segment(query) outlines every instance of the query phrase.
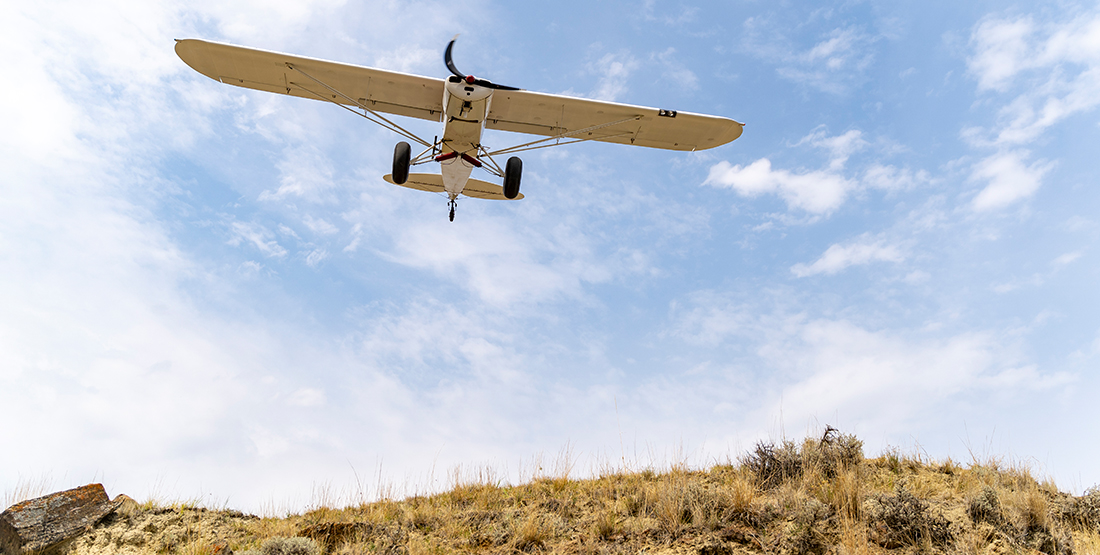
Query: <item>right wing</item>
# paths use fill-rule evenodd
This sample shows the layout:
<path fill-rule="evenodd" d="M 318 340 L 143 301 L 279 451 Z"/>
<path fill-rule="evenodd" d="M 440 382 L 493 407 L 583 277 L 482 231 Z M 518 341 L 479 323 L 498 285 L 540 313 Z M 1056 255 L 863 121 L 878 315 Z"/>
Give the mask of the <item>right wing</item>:
<path fill-rule="evenodd" d="M 267 51 L 193 39 L 177 40 L 175 51 L 182 60 L 195 70 L 217 81 L 237 86 L 281 94 L 334 102 L 355 107 L 356 102 L 374 111 L 437 121 L 442 120 L 444 80 L 366 67 L 320 60 Z M 311 79 L 306 74 L 347 96 L 349 100 Z"/>
<path fill-rule="evenodd" d="M 500 90 L 493 94 L 486 124 L 487 128 L 538 135 L 554 138 L 582 139 L 684 151 L 709 149 L 733 141 L 741 135 L 743 124 L 728 118 L 638 106 L 522 90 L 512 91 Z"/>

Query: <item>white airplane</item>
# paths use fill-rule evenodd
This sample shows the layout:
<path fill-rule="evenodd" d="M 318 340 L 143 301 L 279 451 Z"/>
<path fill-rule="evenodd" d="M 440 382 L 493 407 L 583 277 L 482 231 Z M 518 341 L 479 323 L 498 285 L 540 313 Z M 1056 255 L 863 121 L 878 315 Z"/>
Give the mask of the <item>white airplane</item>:
<path fill-rule="evenodd" d="M 510 157 L 502 168 L 493 157 L 535 149 L 592 140 L 683 151 L 710 149 L 730 142 L 741 136 L 743 124 L 726 118 L 528 91 L 496 84 L 459 72 L 452 60 L 453 38 L 448 45 L 443 58 L 452 75 L 445 80 L 193 39 L 177 40 L 175 52 L 190 67 L 212 79 L 235 86 L 331 102 L 420 144 L 425 149 L 413 158 L 409 142 L 401 141 L 395 147 L 392 172 L 382 178 L 390 183 L 449 196 L 450 220 L 454 220 L 457 195 L 488 199 L 520 199 L 521 159 Z M 428 142 L 382 115 L 393 114 L 443 122 L 443 137 Z M 490 150 L 480 142 L 485 128 L 523 133 L 545 137 L 502 149 Z M 470 178 L 473 168 L 480 168 L 504 180 L 502 186 Z M 409 173 L 410 167 L 435 161 L 441 165 L 441 174 Z"/>

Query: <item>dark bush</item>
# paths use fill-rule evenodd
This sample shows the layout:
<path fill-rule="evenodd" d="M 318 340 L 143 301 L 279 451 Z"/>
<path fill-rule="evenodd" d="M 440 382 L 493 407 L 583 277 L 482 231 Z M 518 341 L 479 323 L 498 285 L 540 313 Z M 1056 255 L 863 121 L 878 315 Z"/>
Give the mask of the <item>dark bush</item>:
<path fill-rule="evenodd" d="M 927 503 L 917 498 L 905 489 L 899 488 L 894 495 L 878 495 L 868 515 L 875 540 L 887 550 L 905 546 L 921 546 L 927 541 L 936 546 L 945 547 L 952 539 L 949 521 L 940 514 L 933 514 Z"/>
<path fill-rule="evenodd" d="M 802 458 L 795 444 L 789 441 L 785 441 L 778 445 L 772 443 L 758 442 L 753 452 L 742 458 L 742 464 L 751 471 L 759 486 L 765 489 L 770 489 L 778 486 L 788 480 L 802 477 Z"/>
<path fill-rule="evenodd" d="M 1070 525 L 1081 530 L 1090 530 L 1100 532 L 1100 486 L 1095 486 L 1085 491 L 1084 495 L 1074 498 L 1064 505 L 1061 518 Z"/>
<path fill-rule="evenodd" d="M 807 439 L 800 449 L 793 442 L 785 441 L 779 444 L 771 442 L 758 442 L 753 452 L 742 458 L 741 463 L 752 472 L 759 486 L 766 490 L 777 487 L 786 481 L 801 478 L 803 473 L 811 469 L 817 469 L 826 479 L 832 479 L 843 469 L 856 467 L 863 459 L 862 442 L 852 435 L 843 434 L 830 426 L 826 430 L 821 439 Z"/>
<path fill-rule="evenodd" d="M 843 434 L 836 429 L 828 426 L 820 441 L 807 439 L 803 446 L 802 452 L 803 464 L 807 467 L 816 467 L 825 478 L 832 479 L 843 470 L 847 468 L 854 468 L 863 461 L 862 442 L 853 435 Z"/>

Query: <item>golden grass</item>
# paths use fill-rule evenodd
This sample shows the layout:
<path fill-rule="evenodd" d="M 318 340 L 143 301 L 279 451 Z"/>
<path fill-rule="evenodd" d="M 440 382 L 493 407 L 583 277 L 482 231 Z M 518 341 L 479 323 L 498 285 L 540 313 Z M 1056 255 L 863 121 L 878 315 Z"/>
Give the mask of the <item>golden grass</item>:
<path fill-rule="evenodd" d="M 47 474 L 36 478 L 31 479 L 21 478 L 14 487 L 4 492 L 2 501 L 5 508 L 20 502 L 36 498 L 52 492 L 53 481 Z"/>
<path fill-rule="evenodd" d="M 635 553 L 669 549 L 692 553 L 747 553 L 876 555 L 886 553 L 996 554 L 1001 553 L 1100 554 L 1100 490 L 1078 498 L 1058 491 L 1052 482 L 1037 480 L 1028 467 L 993 460 L 962 465 L 950 460 L 935 461 L 890 450 L 873 459 L 864 459 L 859 441 L 830 429 L 824 436 L 795 443 L 763 444 L 734 463 L 694 471 L 681 465 L 662 473 L 651 470 L 612 472 L 604 469 L 598 478 L 570 479 L 572 464 L 560 464 L 548 474 L 538 464 L 527 483 L 510 486 L 486 469 L 452 477 L 453 487 L 441 493 L 367 502 L 336 509 L 332 496 L 321 495 L 308 512 L 279 518 L 223 518 L 176 551 L 195 555 L 213 553 L 215 537 L 232 537 L 227 546 L 234 551 L 259 550 L 269 538 L 304 536 L 315 539 L 326 554 L 377 553 Z M 229 532 L 209 531 L 220 526 Z"/>

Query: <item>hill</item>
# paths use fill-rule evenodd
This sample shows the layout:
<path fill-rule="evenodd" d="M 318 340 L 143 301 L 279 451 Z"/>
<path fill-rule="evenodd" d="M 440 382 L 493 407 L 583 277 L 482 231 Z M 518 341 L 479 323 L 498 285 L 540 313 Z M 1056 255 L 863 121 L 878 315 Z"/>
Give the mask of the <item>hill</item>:
<path fill-rule="evenodd" d="M 322 508 L 282 518 L 265 518 L 186 505 L 166 506 L 130 502 L 71 545 L 73 555 L 160 553 L 224 555 L 304 555 L 370 553 L 556 553 L 577 554 L 622 553 L 726 555 L 757 554 L 902 554 L 919 553 L 968 554 L 1100 554 L 1100 490 L 1093 488 L 1080 497 L 1061 492 L 1049 481 L 1037 481 L 1027 469 L 994 461 L 961 465 L 949 460 L 937 462 L 890 451 L 875 458 L 864 458 L 861 441 L 830 428 L 822 437 L 760 444 L 736 462 L 699 470 L 617 472 L 591 479 L 547 478 L 520 485 L 472 482 L 435 495 L 373 502 L 345 508 Z"/>

